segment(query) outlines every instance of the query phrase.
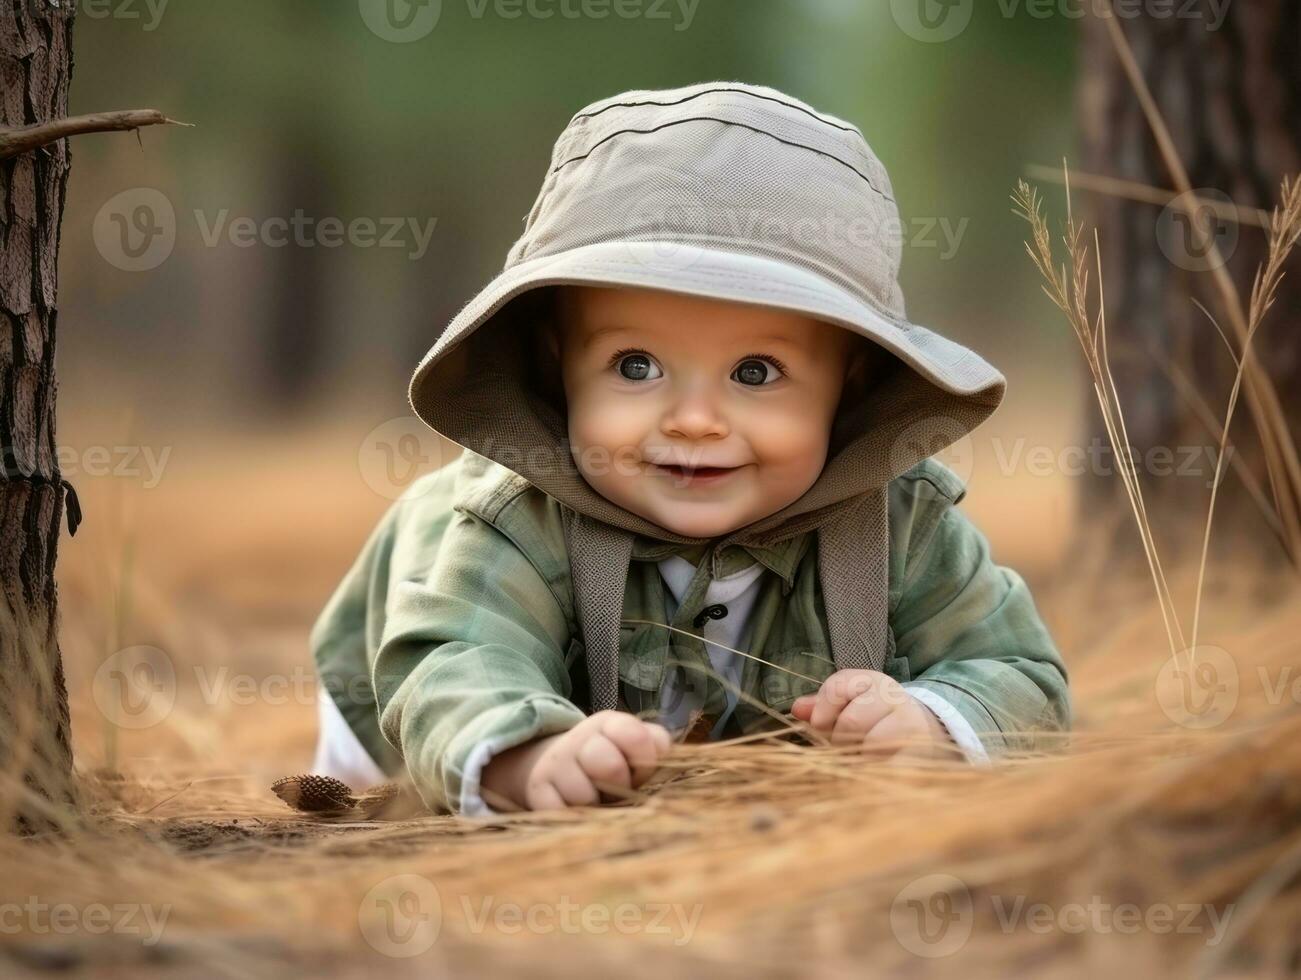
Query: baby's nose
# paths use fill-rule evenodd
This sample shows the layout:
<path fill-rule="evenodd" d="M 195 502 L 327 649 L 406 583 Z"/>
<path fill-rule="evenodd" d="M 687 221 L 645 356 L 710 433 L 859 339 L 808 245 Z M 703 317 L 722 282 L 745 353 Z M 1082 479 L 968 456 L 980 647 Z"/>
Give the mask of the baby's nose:
<path fill-rule="evenodd" d="M 673 403 L 663 417 L 662 429 L 665 434 L 694 439 L 725 436 L 729 433 L 730 427 L 723 411 L 715 398 L 704 392 L 697 390 L 683 395 Z"/>

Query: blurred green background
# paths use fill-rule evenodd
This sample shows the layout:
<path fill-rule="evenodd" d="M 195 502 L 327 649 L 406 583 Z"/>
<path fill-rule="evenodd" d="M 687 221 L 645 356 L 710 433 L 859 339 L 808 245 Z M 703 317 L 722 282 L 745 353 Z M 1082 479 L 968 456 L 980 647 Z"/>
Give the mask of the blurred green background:
<path fill-rule="evenodd" d="M 1001 17 L 993 6 L 954 41 L 934 45 L 910 39 L 880 0 L 698 0 L 644 1 L 639 17 L 564 16 L 584 9 L 579 0 L 537 0 L 550 19 L 482 0 L 444 0 L 435 29 L 412 43 L 391 43 L 367 28 L 357 0 L 224 0 L 218 3 L 105 0 L 109 16 L 78 16 L 71 111 L 151 106 L 196 126 L 77 140 L 63 238 L 61 349 L 65 407 L 80 403 L 88 382 L 103 395 L 106 368 L 133 403 L 242 424 L 265 425 L 279 412 L 329 412 L 345 391 L 366 404 L 400 409 L 404 377 L 457 308 L 499 269 L 539 188 L 554 138 L 585 103 L 628 89 L 668 87 L 713 79 L 734 79 L 775 86 L 860 126 L 891 173 L 904 218 L 944 219 L 963 235 L 953 256 L 938 226 L 907 249 L 903 273 L 911 315 L 991 352 L 1052 361 L 1068 353 L 1067 338 L 1024 319 L 1046 320 L 1019 243 L 1022 229 L 1008 211 L 1007 193 L 1027 162 L 1053 162 L 1072 150 L 1073 21 Z M 213 245 L 204 237 L 221 219 L 291 217 L 299 208 L 308 217 L 437 219 L 424 255 L 408 230 L 405 248 L 237 245 L 224 235 Z M 92 234 L 94 216 L 114 194 L 140 186 L 160 189 L 176 209 L 174 253 L 154 270 L 123 272 L 97 254 Z"/>
<path fill-rule="evenodd" d="M 172 446 L 171 466 L 203 452 L 213 432 L 284 439 L 333 420 L 360 439 L 376 425 L 406 413 L 406 385 L 415 364 L 459 307 L 500 269 L 540 186 L 554 138 L 582 105 L 624 90 L 733 79 L 774 86 L 859 126 L 890 172 L 909 236 L 902 272 L 910 316 L 978 349 L 1009 375 L 1009 398 L 987 430 L 1015 421 L 1016 436 L 1049 443 L 1068 430 L 1083 403 L 1074 341 L 1040 293 L 1007 195 L 1027 165 L 1073 156 L 1076 19 L 1006 14 L 1000 5 L 981 4 L 960 37 L 926 44 L 902 30 L 886 0 L 623 0 L 531 0 L 536 16 L 518 0 L 443 0 L 433 30 L 400 44 L 368 26 L 372 0 L 169 0 L 83 0 L 76 27 L 71 112 L 150 107 L 195 126 L 77 138 L 63 228 L 59 331 L 60 443 L 75 445 L 124 438 Z M 402 247 L 241 244 L 211 231 L 239 219 L 289 219 L 298 211 L 311 220 L 397 217 L 435 227 L 424 252 L 407 230 Z M 120 269 L 95 240 L 117 195 L 159 191 L 175 211 L 175 244 L 164 261 L 140 272 Z M 1065 517 L 1056 480 L 1028 488 Z M 344 440 L 337 451 L 355 459 L 357 442 Z"/>

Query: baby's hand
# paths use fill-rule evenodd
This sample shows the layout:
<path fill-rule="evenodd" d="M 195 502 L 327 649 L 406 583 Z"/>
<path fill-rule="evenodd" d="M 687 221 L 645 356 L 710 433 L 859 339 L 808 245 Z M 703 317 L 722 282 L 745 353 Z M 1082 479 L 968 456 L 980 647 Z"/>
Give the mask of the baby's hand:
<path fill-rule="evenodd" d="M 645 783 L 673 742 L 667 729 L 624 712 L 607 710 L 591 715 L 567 731 L 518 746 L 497 755 L 485 766 L 481 779 L 484 801 L 495 808 L 503 798 L 530 811 L 599 804 L 602 788 L 631 789 Z"/>
<path fill-rule="evenodd" d="M 799 720 L 807 722 L 816 730 L 829 735 L 833 744 L 855 744 L 867 751 L 893 754 L 911 743 L 925 754 L 956 746 L 947 730 L 931 710 L 912 696 L 894 679 L 879 671 L 846 669 L 836 672 L 826 679 L 817 694 L 801 696 L 792 704 L 791 713 Z"/>

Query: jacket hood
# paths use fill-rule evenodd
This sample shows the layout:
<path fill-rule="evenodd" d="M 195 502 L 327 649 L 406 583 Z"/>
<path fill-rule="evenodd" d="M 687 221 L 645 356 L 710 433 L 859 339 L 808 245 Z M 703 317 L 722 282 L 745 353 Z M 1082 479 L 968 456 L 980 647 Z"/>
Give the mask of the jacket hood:
<path fill-rule="evenodd" d="M 554 372 L 546 372 L 535 332 L 554 315 L 553 290 L 538 286 L 513 299 L 452 345 L 437 347 L 412 384 L 412 402 L 421 418 L 445 437 L 515 471 L 573 511 L 634 534 L 669 542 L 699 544 L 711 540 L 680 535 L 623 508 L 598 493 L 582 476 L 572 455 L 563 394 Z M 971 351 L 915 326 L 907 339 L 925 350 L 928 360 L 941 359 L 953 374 L 978 380 L 958 388 L 949 376 L 924 367 L 877 343 L 872 369 L 862 384 L 846 390 L 838 409 L 823 470 L 809 491 L 782 509 L 731 534 L 739 541 L 778 541 L 814 527 L 843 504 L 889 481 L 965 436 L 994 411 L 1006 387 L 1002 376 Z"/>

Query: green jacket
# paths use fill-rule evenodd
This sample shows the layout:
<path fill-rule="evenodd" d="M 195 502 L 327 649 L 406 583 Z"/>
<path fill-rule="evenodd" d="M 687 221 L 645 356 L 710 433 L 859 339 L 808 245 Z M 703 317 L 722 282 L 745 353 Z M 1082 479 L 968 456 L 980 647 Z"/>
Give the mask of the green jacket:
<path fill-rule="evenodd" d="M 407 770 L 425 803 L 435 810 L 456 811 L 466 759 L 477 744 L 488 741 L 496 751 L 569 728 L 586 716 L 586 668 L 558 502 L 512 470 L 466 449 L 457 460 L 418 480 L 385 514 L 313 627 L 311 644 L 322 682 L 367 751 L 391 775 Z M 1020 576 L 992 562 L 986 540 L 956 506 L 966 492 L 957 476 L 934 460 L 924 460 L 889 484 L 889 654 L 884 670 L 898 680 L 928 688 L 953 705 L 980 735 L 989 753 L 1044 747 L 1040 733 L 1066 729 L 1071 721 L 1066 669 Z M 758 561 L 768 569 L 750 621 L 748 651 L 769 664 L 746 660 L 733 734 L 774 726 L 764 707 L 781 713 L 834 671 L 811 531 L 769 548 L 729 545 L 716 564 L 721 575 Z M 704 644 L 655 625 L 625 623 L 619 632 L 619 707 L 654 718 L 666 670 L 674 661 L 708 667 Z M 699 563 L 711 546 L 678 544 L 637 535 L 624 594 L 623 619 L 665 622 L 665 587 L 655 562 L 673 553 Z M 702 606 L 708 575 L 700 575 L 668 624 L 689 631 Z M 722 704 L 722 687 L 711 681 L 706 711 Z"/>

